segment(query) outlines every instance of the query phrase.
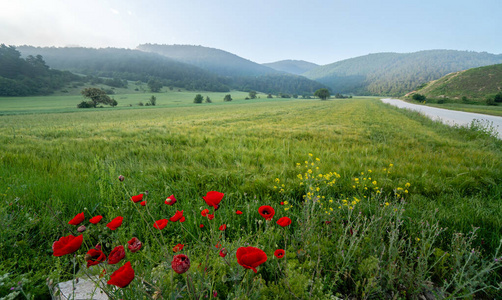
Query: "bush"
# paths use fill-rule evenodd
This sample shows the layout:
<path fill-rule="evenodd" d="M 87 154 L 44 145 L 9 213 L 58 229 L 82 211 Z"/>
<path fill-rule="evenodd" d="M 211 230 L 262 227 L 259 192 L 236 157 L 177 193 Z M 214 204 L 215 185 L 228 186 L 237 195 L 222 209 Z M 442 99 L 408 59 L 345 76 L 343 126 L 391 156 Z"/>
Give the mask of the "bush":
<path fill-rule="evenodd" d="M 201 94 L 197 94 L 194 99 L 193 102 L 194 103 L 198 103 L 198 104 L 203 102 L 204 99 L 202 95 Z"/>
<path fill-rule="evenodd" d="M 228 101 L 232 101 L 233 100 L 230 94 L 226 94 L 228 95 L 225 95 L 223 101 L 228 102 Z"/>
<path fill-rule="evenodd" d="M 95 106 L 93 101 L 86 101 L 84 100 L 78 104 L 77 107 L 78 108 L 94 108 Z"/>
<path fill-rule="evenodd" d="M 414 95 L 413 93 L 412 99 L 416 101 L 422 102 L 426 100 L 426 96 L 421 94 L 415 93 Z"/>

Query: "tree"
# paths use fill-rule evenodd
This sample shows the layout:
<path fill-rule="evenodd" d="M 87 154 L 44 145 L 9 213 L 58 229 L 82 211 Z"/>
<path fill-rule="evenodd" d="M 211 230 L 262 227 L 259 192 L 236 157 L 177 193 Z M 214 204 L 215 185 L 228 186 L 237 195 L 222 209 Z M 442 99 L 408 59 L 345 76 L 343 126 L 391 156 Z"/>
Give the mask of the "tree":
<path fill-rule="evenodd" d="M 197 94 L 195 97 L 193 102 L 196 103 L 202 103 L 204 98 L 203 97 L 201 94 Z"/>
<path fill-rule="evenodd" d="M 86 98 L 90 99 L 91 100 L 86 103 L 90 106 L 87 107 L 95 107 L 99 104 L 102 104 L 116 106 L 116 101 L 112 100 L 103 89 L 95 88 L 86 88 L 81 91 L 81 94 Z"/>
<path fill-rule="evenodd" d="M 314 96 L 315 96 L 321 99 L 321 100 L 325 100 L 329 98 L 330 97 L 330 93 L 328 89 L 324 88 L 322 88 L 315 91 Z"/>
<path fill-rule="evenodd" d="M 223 100 L 226 102 L 231 101 L 233 100 L 230 94 L 228 94 L 226 95 L 225 96 Z"/>
<path fill-rule="evenodd" d="M 150 105 L 155 106 L 156 104 L 156 102 L 157 98 L 153 95 L 152 95 L 149 100 Z"/>
<path fill-rule="evenodd" d="M 255 99 L 257 94 L 257 92 L 255 91 L 250 91 L 249 94 L 249 98 L 251 99 Z"/>
<path fill-rule="evenodd" d="M 163 86 L 163 84 L 159 81 L 155 79 L 150 79 L 147 84 L 151 91 L 152 92 L 160 92 L 160 90 Z"/>
<path fill-rule="evenodd" d="M 208 103 L 212 103 L 212 101 L 209 96 L 206 96 L 205 102 Z"/>

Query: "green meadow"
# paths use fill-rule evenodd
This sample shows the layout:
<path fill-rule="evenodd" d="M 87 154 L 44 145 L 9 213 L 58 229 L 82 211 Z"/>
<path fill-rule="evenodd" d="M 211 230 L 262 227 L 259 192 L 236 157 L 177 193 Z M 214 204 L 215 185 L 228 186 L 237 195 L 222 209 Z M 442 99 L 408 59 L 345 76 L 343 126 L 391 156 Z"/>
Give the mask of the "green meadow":
<path fill-rule="evenodd" d="M 262 93 L 259 99 L 245 100 L 246 92 L 199 93 L 212 99 L 213 103 L 192 104 L 195 92 L 167 90 L 157 94 L 157 106 L 137 106 L 154 94 L 141 92 L 113 95 L 119 104 L 116 108 L 76 109 L 82 97 L 77 94 L 0 99 L 0 279 L 0 295 L 10 294 L 12 285 L 24 287 L 18 296 L 27 295 L 42 299 L 50 297 L 46 279 L 56 281 L 72 279 L 76 271 L 85 272 L 84 253 L 99 241 L 107 250 L 136 236 L 147 245 L 140 258 L 128 253 L 137 275 L 129 287 L 109 291 L 110 298 L 131 299 L 140 292 L 149 300 L 158 292 L 166 299 L 178 294 L 196 300 L 216 290 L 221 298 L 300 298 L 415 299 L 427 291 L 441 298 L 462 296 L 475 298 L 496 297 L 501 273 L 498 265 L 492 265 L 502 236 L 502 142 L 482 132 L 466 128 L 451 128 L 414 113 L 383 104 L 376 98 L 359 98 L 339 100 L 267 99 Z M 116 215 L 124 216 L 124 225 L 115 232 L 89 225 L 84 244 L 76 256 L 53 257 L 51 245 L 61 237 L 77 232 L 67 222 L 81 211 L 87 218 L 101 214 L 109 221 Z M 270 258 L 255 273 L 238 266 L 235 257 L 235 250 L 244 244 L 264 249 Z M 202 198 L 210 190 L 226 194 L 214 219 L 229 226 L 222 237 L 199 213 L 207 206 Z M 171 247 L 183 242 L 193 264 L 187 276 L 175 274 L 167 267 L 154 274 L 173 255 Z M 181 229 L 170 222 L 159 239 L 152 221 L 172 216 L 177 209 L 183 209 L 187 220 Z M 269 205 L 275 208 L 277 219 L 263 223 L 257 207 Z M 128 198 L 148 190 L 147 213 Z M 284 232 L 279 232 L 275 221 L 285 214 L 294 221 Z M 219 242 L 230 251 L 225 265 L 213 246 Z M 271 253 L 281 247 L 286 249 L 286 260 L 276 260 Z M 163 201 L 173 193 L 178 200 L 176 208 L 165 205 Z M 313 179 L 306 174 L 317 174 L 320 180 L 336 178 L 336 183 L 330 185 Z M 199 266 L 210 263 L 211 267 L 206 276 Z M 231 94 L 235 101 L 223 103 L 224 94 Z M 198 226 L 206 221 L 207 235 Z M 235 216 L 235 210 L 243 211 L 243 216 Z M 126 178 L 123 183 L 117 179 L 120 174 Z M 192 280 L 203 283 L 190 285 Z"/>

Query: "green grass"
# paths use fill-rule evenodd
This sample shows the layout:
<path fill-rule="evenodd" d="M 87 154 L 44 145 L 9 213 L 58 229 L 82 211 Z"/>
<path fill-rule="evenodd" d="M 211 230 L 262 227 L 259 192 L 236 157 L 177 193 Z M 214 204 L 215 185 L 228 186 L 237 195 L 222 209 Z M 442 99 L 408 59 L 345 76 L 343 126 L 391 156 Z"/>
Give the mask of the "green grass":
<path fill-rule="evenodd" d="M 426 220 L 439 221 L 442 227 L 448 227 L 447 237 L 458 231 L 468 233 L 473 226 L 480 227 L 474 247 L 480 247 L 487 253 L 493 253 L 502 235 L 502 145 L 500 141 L 466 129 L 455 129 L 427 119 L 416 113 L 405 111 L 386 105 L 375 99 L 319 100 L 270 99 L 244 100 L 245 93 L 232 92 L 235 101 L 222 103 L 223 93 L 207 93 L 215 103 L 198 105 L 191 103 L 196 92 L 169 92 L 156 94 L 158 107 L 127 106 L 149 98 L 151 93 L 114 95 L 119 103 L 119 108 L 75 109 L 79 96 L 59 96 L 0 99 L 0 172 L 0 226 L 5 229 L 0 235 L 0 272 L 10 272 L 19 276 L 33 271 L 41 279 L 60 262 L 51 256 L 51 243 L 67 233 L 65 222 L 84 210 L 87 216 L 102 214 L 108 217 L 123 213 L 131 234 L 148 236 L 128 204 L 128 196 L 149 190 L 149 201 L 161 203 L 168 195 L 175 194 L 188 216 L 187 227 L 190 232 L 197 232 L 198 225 L 194 219 L 204 205 L 201 198 L 207 191 L 214 190 L 226 193 L 221 215 L 230 218 L 235 210 L 280 202 L 283 198 L 274 187 L 276 177 L 287 185 L 290 199 L 301 202 L 302 191 L 294 184 L 298 172 L 297 163 L 303 163 L 311 152 L 322 161 L 320 172 L 336 171 L 341 177 L 338 189 L 331 192 L 331 196 L 341 198 L 352 193 L 353 179 L 369 169 L 386 195 L 410 182 L 405 214 L 406 222 L 412 224 Z M 247 213 L 248 235 L 256 231 L 255 216 Z M 152 213 L 156 219 L 170 214 L 163 205 Z M 126 177 L 124 190 L 117 180 L 119 173 Z M 167 235 L 175 242 L 180 233 L 167 231 Z M 236 242 L 238 236 L 228 236 Z"/>
<path fill-rule="evenodd" d="M 147 104 L 152 95 L 157 98 L 157 103 L 156 107 L 173 107 L 190 106 L 194 105 L 193 100 L 196 94 L 202 94 L 205 102 L 206 96 L 209 96 L 214 105 L 224 104 L 223 99 L 226 94 L 231 94 L 233 101 L 238 102 L 246 101 L 248 94 L 244 92 L 234 91 L 224 93 L 212 92 L 190 91 L 174 89 L 172 91 L 167 88 L 163 88 L 161 92 L 157 93 L 148 92 L 145 85 L 138 86 L 133 83 L 129 83 L 129 88 L 113 88 L 116 94 L 109 95 L 118 102 L 118 106 L 113 108 L 107 106 L 99 109 L 108 110 L 124 110 L 141 108 L 145 109 L 152 108 L 147 106 L 139 107 L 139 103 Z M 25 114 L 53 113 L 78 112 L 89 111 L 89 109 L 78 109 L 76 105 L 85 99 L 80 93 L 82 89 L 92 85 L 85 85 L 74 88 L 67 88 L 68 93 L 63 93 L 59 92 L 49 96 L 21 97 L 0 97 L 0 115 Z M 263 101 L 267 98 L 265 94 L 258 94 L 259 99 L 255 99 L 251 101 Z M 105 89 L 111 89 L 110 87 L 102 85 L 93 85 L 93 87 L 97 87 Z M 133 90 L 139 86 L 139 91 Z"/>

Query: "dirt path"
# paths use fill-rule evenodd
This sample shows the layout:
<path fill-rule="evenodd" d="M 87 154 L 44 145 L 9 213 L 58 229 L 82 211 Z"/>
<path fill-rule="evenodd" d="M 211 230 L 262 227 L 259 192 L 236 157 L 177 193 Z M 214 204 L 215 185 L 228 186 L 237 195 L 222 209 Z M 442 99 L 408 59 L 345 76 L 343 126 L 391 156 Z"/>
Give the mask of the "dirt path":
<path fill-rule="evenodd" d="M 468 125 L 474 120 L 480 120 L 482 124 L 493 126 L 498 133 L 498 137 L 502 140 L 502 117 L 473 113 L 443 109 L 414 104 L 409 103 L 401 100 L 388 98 L 384 99 L 381 99 L 381 101 L 398 107 L 417 111 L 429 117 L 434 120 L 439 120 L 448 125 L 455 125 L 455 124 L 463 126 Z"/>

